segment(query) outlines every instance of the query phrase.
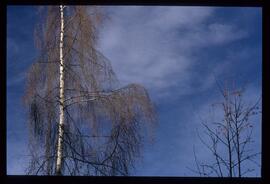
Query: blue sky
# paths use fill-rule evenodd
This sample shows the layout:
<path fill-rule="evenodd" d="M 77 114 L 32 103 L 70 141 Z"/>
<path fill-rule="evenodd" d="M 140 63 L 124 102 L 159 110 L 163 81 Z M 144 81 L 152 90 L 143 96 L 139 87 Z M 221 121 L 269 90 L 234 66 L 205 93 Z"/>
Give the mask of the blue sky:
<path fill-rule="evenodd" d="M 211 155 L 201 144 L 196 134 L 196 129 L 201 129 L 201 119 L 209 119 L 212 112 L 210 105 L 221 100 L 215 81 L 215 77 L 220 81 L 228 80 L 233 78 L 239 86 L 246 84 L 245 99 L 251 103 L 257 100 L 261 93 L 262 43 L 262 17 L 260 8 L 183 7 L 159 6 L 152 7 L 132 6 L 103 6 L 102 9 L 107 12 L 110 18 L 106 20 L 100 31 L 98 48 L 110 61 L 122 85 L 136 82 L 145 86 L 157 108 L 159 123 L 156 131 L 154 144 L 145 143 L 142 159 L 138 160 L 136 169 L 133 171 L 133 175 L 148 176 L 193 176 L 194 174 L 185 167 L 195 167 L 193 155 L 193 145 L 195 146 L 199 160 L 211 160 Z M 27 135 L 26 110 L 21 101 L 24 90 L 26 71 L 33 62 L 37 52 L 34 46 L 33 35 L 34 27 L 38 20 L 36 7 L 26 6 L 9 6 L 7 12 L 7 170 L 8 174 L 24 174 L 24 169 L 27 164 Z M 251 147 L 255 150 L 261 151 L 261 127 L 260 116 L 254 119 L 254 142 Z M 249 176 L 260 176 L 260 168 L 253 166 L 256 170 Z"/>

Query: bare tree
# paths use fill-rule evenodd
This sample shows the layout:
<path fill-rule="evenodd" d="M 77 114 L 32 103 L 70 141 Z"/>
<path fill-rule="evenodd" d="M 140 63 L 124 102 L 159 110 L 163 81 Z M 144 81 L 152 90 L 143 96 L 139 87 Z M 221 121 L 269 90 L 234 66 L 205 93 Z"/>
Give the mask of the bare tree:
<path fill-rule="evenodd" d="M 244 88 L 237 89 L 226 87 L 228 86 L 222 87 L 222 85 L 218 84 L 219 90 L 222 96 L 222 102 L 220 103 L 213 104 L 214 108 L 221 110 L 223 117 L 221 121 L 208 122 L 202 122 L 206 138 L 204 138 L 197 132 L 200 140 L 212 154 L 214 159 L 213 163 L 206 162 L 201 162 L 197 159 L 195 148 L 193 149 L 196 166 L 196 170 L 190 169 L 201 176 L 217 176 L 222 177 L 226 176 L 231 177 L 241 177 L 253 171 L 255 169 L 243 167 L 244 162 L 250 161 L 260 167 L 260 164 L 254 160 L 261 152 L 256 152 L 249 147 L 253 141 L 252 139 L 253 123 L 250 118 L 260 113 L 260 107 L 261 97 L 253 104 L 247 104 L 243 98 Z"/>
<path fill-rule="evenodd" d="M 142 134 L 146 128 L 152 128 L 156 119 L 153 106 L 146 90 L 143 86 L 134 83 L 120 88 L 119 84 L 108 59 L 96 49 L 98 36 L 98 30 L 106 16 L 97 7 L 73 6 L 61 6 L 49 6 L 40 10 L 41 22 L 35 30 L 36 44 L 40 51 L 37 61 L 30 67 L 24 99 L 25 104 L 29 108 L 30 150 L 31 156 L 28 174 L 43 175 L 128 175 L 135 159 L 139 156 L 143 138 Z"/>

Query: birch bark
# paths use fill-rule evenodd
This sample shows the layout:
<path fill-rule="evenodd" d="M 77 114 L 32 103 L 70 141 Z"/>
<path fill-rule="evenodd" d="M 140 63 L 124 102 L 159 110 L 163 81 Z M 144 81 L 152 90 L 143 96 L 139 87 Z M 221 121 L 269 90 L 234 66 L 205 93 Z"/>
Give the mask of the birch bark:
<path fill-rule="evenodd" d="M 59 108 L 60 106 L 59 113 L 59 117 L 58 136 L 57 152 L 56 169 L 56 175 L 60 175 L 63 173 L 61 173 L 63 154 L 62 156 L 63 149 L 63 145 L 64 123 L 64 69 L 63 48 L 63 44 L 64 26 L 64 6 L 60 4 L 61 27 L 60 30 L 60 89 L 59 93 L 60 97 L 60 103 Z"/>

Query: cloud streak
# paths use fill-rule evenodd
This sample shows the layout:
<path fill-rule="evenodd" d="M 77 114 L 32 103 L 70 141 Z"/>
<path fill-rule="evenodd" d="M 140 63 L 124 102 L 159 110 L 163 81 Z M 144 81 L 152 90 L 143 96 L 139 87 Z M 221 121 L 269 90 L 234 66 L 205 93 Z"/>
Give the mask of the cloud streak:
<path fill-rule="evenodd" d="M 200 61 L 200 57 L 193 54 L 206 47 L 223 46 L 232 42 L 240 40 L 248 36 L 247 32 L 236 26 L 231 24 L 225 24 L 216 20 L 209 22 L 215 15 L 216 8 L 194 7 L 111 7 L 107 9 L 111 22 L 106 23 L 100 37 L 100 49 L 110 59 L 119 78 L 124 83 L 137 82 L 142 84 L 152 91 L 162 97 L 170 87 L 181 87 L 180 94 L 187 94 L 195 89 L 190 85 L 194 79 L 192 70 L 193 64 Z"/>

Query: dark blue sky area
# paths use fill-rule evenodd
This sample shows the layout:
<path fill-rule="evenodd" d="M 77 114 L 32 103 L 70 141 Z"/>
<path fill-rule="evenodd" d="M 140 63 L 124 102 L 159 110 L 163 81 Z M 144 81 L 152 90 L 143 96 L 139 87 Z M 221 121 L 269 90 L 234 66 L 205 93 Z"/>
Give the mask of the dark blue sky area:
<path fill-rule="evenodd" d="M 191 176 L 196 175 L 186 167 L 195 167 L 193 153 L 193 146 L 195 146 L 200 160 L 211 160 L 211 155 L 201 144 L 196 134 L 196 129 L 201 130 L 201 119 L 208 119 L 211 104 L 219 102 L 221 98 L 215 82 L 215 78 L 220 82 L 232 79 L 236 80 L 236 85 L 241 86 L 246 85 L 245 101 L 255 102 L 261 94 L 262 58 L 262 17 L 260 8 L 179 7 L 103 6 L 104 11 L 110 16 L 110 21 L 106 21 L 100 31 L 99 50 L 111 61 L 113 68 L 122 84 L 137 82 L 145 86 L 157 108 L 159 122 L 156 131 L 154 144 L 145 143 L 143 154 L 143 158 L 138 160 L 136 169 L 133 171 L 133 175 L 149 176 Z M 34 40 L 33 33 L 35 24 L 39 20 L 36 7 L 28 6 L 9 6 L 7 10 L 7 170 L 8 174 L 24 174 L 24 170 L 27 166 L 27 125 L 26 108 L 22 105 L 22 100 L 27 70 L 34 61 L 37 51 L 34 46 Z M 260 137 L 261 133 L 261 116 L 254 119 L 254 142 L 251 147 L 256 151 L 260 151 L 261 147 Z M 246 166 L 256 169 L 248 176 L 260 176 L 260 169 L 251 164 Z M 260 163 L 260 157 L 256 160 Z"/>

